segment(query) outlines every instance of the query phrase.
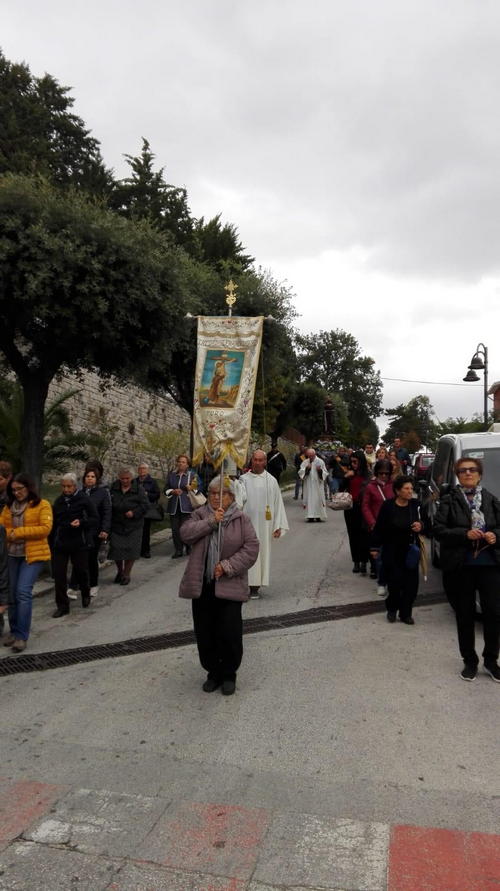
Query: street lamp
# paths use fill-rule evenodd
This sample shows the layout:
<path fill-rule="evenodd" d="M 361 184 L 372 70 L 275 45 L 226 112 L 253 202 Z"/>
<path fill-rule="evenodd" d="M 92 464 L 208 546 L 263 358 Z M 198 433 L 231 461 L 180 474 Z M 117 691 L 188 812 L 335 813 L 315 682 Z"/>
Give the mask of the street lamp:
<path fill-rule="evenodd" d="M 468 367 L 469 371 L 463 379 L 466 382 L 476 382 L 481 379 L 476 373 L 477 370 L 482 370 L 484 376 L 483 405 L 485 430 L 488 430 L 488 404 L 487 400 L 488 392 L 488 349 L 483 343 L 479 343 Z"/>

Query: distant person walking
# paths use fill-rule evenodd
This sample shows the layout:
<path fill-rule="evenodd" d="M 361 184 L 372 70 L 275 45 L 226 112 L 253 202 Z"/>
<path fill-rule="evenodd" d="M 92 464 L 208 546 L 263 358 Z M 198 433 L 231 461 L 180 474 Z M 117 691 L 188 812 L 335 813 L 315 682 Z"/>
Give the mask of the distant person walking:
<path fill-rule="evenodd" d="M 303 499 L 305 503 L 306 511 L 306 518 L 307 522 L 316 522 L 326 521 L 326 507 L 324 487 L 324 483 L 328 478 L 328 472 L 324 461 L 316 455 L 316 451 L 311 448 L 306 450 L 305 458 L 298 473 L 303 482 Z"/>
<path fill-rule="evenodd" d="M 364 453 L 361 449 L 351 455 L 350 466 L 346 469 L 341 487 L 341 491 L 346 491 L 351 495 L 353 502 L 352 509 L 344 511 L 344 518 L 346 526 L 353 565 L 352 572 L 366 575 L 369 556 L 369 541 L 368 532 L 363 520 L 362 511 L 362 501 L 365 488 L 370 478 L 370 474 Z"/>
<path fill-rule="evenodd" d="M 258 599 L 260 588 L 269 586 L 273 543 L 285 535 L 289 528 L 280 488 L 275 478 L 266 471 L 266 455 L 263 450 L 257 449 L 252 453 L 250 470 L 239 479 L 245 493 L 243 510 L 251 521 L 259 540 L 260 547 L 258 556 L 248 573 L 251 599 Z"/>
<path fill-rule="evenodd" d="M 161 495 L 160 489 L 156 481 L 149 473 L 149 465 L 142 461 L 138 466 L 137 482 L 142 486 L 147 496 L 150 505 L 157 505 Z M 143 523 L 143 529 L 141 547 L 141 557 L 147 559 L 151 558 L 150 545 L 151 523 L 154 521 L 145 516 Z"/>
<path fill-rule="evenodd" d="M 287 464 L 286 457 L 280 452 L 276 440 L 272 444 L 271 449 L 267 454 L 267 467 L 266 465 L 267 472 L 271 474 L 279 484 L 281 474 L 286 470 Z"/>
<path fill-rule="evenodd" d="M 101 545 L 108 540 L 111 527 L 111 500 L 108 487 L 102 484 L 100 473 L 96 470 L 85 470 L 82 482 L 82 491 L 90 498 L 96 509 L 98 517 L 98 523 L 92 534 L 92 539 L 87 551 L 89 575 L 90 595 L 92 599 L 98 595 L 98 583 L 99 565 L 98 558 Z M 69 599 L 76 600 L 78 595 L 78 581 L 77 576 L 73 567 L 67 594 Z"/>
<path fill-rule="evenodd" d="M 199 486 L 196 474 L 190 469 L 190 459 L 186 454 L 180 454 L 176 460 L 176 469 L 169 472 L 166 483 L 165 493 L 168 499 L 167 511 L 170 518 L 174 548 L 172 559 L 183 557 L 183 541 L 180 533 L 182 525 L 190 516 L 193 509 L 188 494 L 190 490 L 197 492 Z M 186 553 L 189 553 L 189 545 L 186 545 Z"/>

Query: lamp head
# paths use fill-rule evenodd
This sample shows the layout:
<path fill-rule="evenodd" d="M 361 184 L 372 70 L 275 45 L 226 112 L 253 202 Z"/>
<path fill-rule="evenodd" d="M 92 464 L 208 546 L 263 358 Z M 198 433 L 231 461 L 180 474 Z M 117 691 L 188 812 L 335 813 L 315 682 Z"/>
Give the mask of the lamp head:
<path fill-rule="evenodd" d="M 470 370 L 469 370 L 467 374 L 463 379 L 463 381 L 468 382 L 478 382 L 480 379 L 478 375 L 476 374 L 474 370 Z M 472 364 L 470 367 L 472 369 Z"/>

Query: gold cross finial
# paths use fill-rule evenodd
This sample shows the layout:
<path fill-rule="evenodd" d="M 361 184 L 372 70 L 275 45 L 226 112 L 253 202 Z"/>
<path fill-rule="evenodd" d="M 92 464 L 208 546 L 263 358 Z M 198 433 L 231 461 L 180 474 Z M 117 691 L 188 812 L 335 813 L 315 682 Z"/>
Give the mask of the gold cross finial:
<path fill-rule="evenodd" d="M 237 299 L 235 293 L 235 292 L 238 287 L 238 285 L 234 283 L 232 279 L 225 285 L 225 291 L 227 292 L 226 301 L 229 308 L 228 313 L 230 316 L 232 313 L 232 308 Z"/>

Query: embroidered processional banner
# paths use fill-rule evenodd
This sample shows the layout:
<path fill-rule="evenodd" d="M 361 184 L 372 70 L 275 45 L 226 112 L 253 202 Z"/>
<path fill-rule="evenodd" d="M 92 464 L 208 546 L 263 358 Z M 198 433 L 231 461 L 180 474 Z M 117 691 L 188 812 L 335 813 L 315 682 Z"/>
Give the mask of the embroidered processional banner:
<path fill-rule="evenodd" d="M 193 434 L 193 463 L 201 462 L 206 452 L 217 468 L 225 458 L 232 458 L 240 468 L 246 463 L 249 442 L 254 396 L 262 337 L 263 317 L 200 317 L 198 319 L 197 356 L 194 397 Z"/>

